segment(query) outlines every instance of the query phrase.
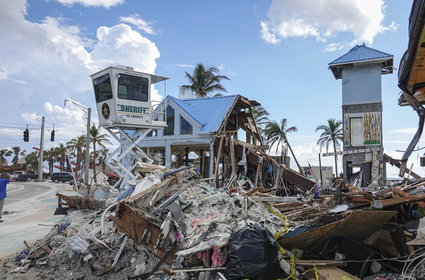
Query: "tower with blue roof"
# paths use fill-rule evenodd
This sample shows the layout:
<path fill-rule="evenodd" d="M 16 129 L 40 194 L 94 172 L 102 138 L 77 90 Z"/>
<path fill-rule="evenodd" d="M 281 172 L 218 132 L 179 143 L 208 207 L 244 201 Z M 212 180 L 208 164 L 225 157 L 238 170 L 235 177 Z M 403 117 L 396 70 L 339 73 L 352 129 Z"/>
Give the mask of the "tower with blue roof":
<path fill-rule="evenodd" d="M 359 186 L 365 187 L 376 181 L 381 186 L 385 176 L 385 167 L 383 159 L 382 116 L 382 97 L 381 76 L 385 74 L 391 74 L 393 71 L 393 55 L 368 47 L 364 44 L 354 47 L 347 53 L 328 64 L 329 68 L 332 72 L 336 80 L 342 79 L 342 100 L 343 140 L 343 169 L 344 177 L 348 179 L 354 179 L 357 175 L 360 180 Z"/>

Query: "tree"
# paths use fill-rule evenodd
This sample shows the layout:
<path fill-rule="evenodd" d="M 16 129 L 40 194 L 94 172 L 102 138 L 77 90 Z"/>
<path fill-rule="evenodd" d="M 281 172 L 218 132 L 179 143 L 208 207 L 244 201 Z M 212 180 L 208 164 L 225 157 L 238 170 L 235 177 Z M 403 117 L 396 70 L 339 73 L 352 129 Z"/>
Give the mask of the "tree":
<path fill-rule="evenodd" d="M 57 156 L 57 152 L 56 151 L 53 147 L 48 150 L 44 151 L 43 154 L 44 160 L 48 161 L 49 171 L 51 173 L 53 173 L 53 169 L 55 160 Z"/>
<path fill-rule="evenodd" d="M 280 123 L 280 125 L 275 121 L 269 121 L 264 129 L 264 133 L 268 143 L 272 146 L 276 144 L 277 146 L 277 153 L 279 146 L 286 144 L 290 151 L 298 167 L 300 172 L 303 173 L 300 165 L 299 164 L 287 139 L 287 133 L 292 132 L 296 132 L 297 128 L 294 126 L 287 128 L 287 119 L 283 118 Z M 283 162 L 283 147 L 281 153 Z"/>
<path fill-rule="evenodd" d="M 38 170 L 39 160 L 39 156 L 38 152 L 34 151 L 26 155 L 25 159 L 27 166 L 31 168 L 33 170 Z"/>
<path fill-rule="evenodd" d="M 83 160 L 83 158 L 84 154 L 83 154 L 85 146 L 86 136 L 82 135 L 72 139 L 68 142 L 67 143 L 67 147 L 71 152 L 76 159 L 76 162 L 77 170 L 80 170 L 81 168 L 81 163 Z"/>
<path fill-rule="evenodd" d="M 66 146 L 62 143 L 61 143 L 58 145 L 60 146 L 55 148 L 57 157 L 57 161 L 59 162 L 60 170 L 63 171 L 65 170 L 65 164 L 67 161 L 67 150 Z"/>
<path fill-rule="evenodd" d="M 188 79 L 189 83 L 188 85 L 183 85 L 181 89 L 188 91 L 193 91 L 199 97 L 205 97 L 212 93 L 216 91 L 220 92 L 228 92 L 220 82 L 223 80 L 231 80 L 226 76 L 222 75 L 218 75 L 219 71 L 218 68 L 214 67 L 205 68 L 204 64 L 198 63 L 194 69 L 193 74 L 185 73 L 186 78 Z"/>
<path fill-rule="evenodd" d="M 268 116 L 270 115 L 264 107 L 260 106 L 257 106 L 252 108 L 252 113 L 256 123 L 260 131 L 260 133 L 263 133 L 264 129 L 264 128 L 270 121 Z"/>
<path fill-rule="evenodd" d="M 90 140 L 93 146 L 93 166 L 94 178 L 94 182 L 97 183 L 96 172 L 96 159 L 98 155 L 97 153 L 96 146 L 98 146 L 102 148 L 106 148 L 104 144 L 111 142 L 108 139 L 108 135 L 104 134 L 101 133 L 101 131 L 100 126 L 96 127 L 94 123 L 93 124 L 90 129 Z"/>
<path fill-rule="evenodd" d="M 8 161 L 7 161 L 6 157 L 10 156 L 12 153 L 12 151 L 8 149 L 1 149 L 0 152 L 0 166 L 6 166 L 8 165 Z"/>
<path fill-rule="evenodd" d="M 104 148 L 100 151 L 100 155 L 98 159 L 100 164 L 102 168 L 102 172 L 105 173 L 106 171 L 106 159 L 109 153 L 109 149 L 107 149 L 106 147 Z"/>
<path fill-rule="evenodd" d="M 21 148 L 18 146 L 16 146 L 11 148 L 13 153 L 12 163 L 16 166 L 18 163 L 20 154 L 22 157 L 25 153 L 23 150 L 21 153 Z"/>
<path fill-rule="evenodd" d="M 340 143 L 343 139 L 343 132 L 342 123 L 341 121 L 337 121 L 334 119 L 329 119 L 327 125 L 321 125 L 316 128 L 316 132 L 321 131 L 323 131 L 322 132 L 317 143 L 317 144 L 321 146 L 321 147 L 326 146 L 326 150 L 328 153 L 328 148 L 331 142 L 333 144 L 335 164 L 335 171 L 336 177 L 338 176 L 337 159 L 337 147 L 339 148 L 340 147 Z"/>

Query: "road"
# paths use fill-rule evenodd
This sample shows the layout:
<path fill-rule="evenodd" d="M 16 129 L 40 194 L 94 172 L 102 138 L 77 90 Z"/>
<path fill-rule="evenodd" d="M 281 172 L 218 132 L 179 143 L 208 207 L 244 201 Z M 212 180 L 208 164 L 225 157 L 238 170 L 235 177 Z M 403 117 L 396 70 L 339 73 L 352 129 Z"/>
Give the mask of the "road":
<path fill-rule="evenodd" d="M 30 183 L 12 182 L 8 187 L 7 195 L 9 195 L 5 201 L 5 206 L 8 206 L 14 203 L 19 202 L 23 200 L 44 194 L 52 189 L 52 185 L 43 185 L 39 183 Z"/>
<path fill-rule="evenodd" d="M 8 185 L 7 192 L 8 197 L 5 200 L 5 205 L 3 211 L 7 211 L 3 216 L 4 223 L 0 223 L 0 258 L 16 253 L 24 249 L 23 242 L 24 240 L 31 244 L 44 236 L 51 230 L 52 226 L 65 216 L 54 216 L 54 212 L 57 206 L 56 191 L 68 195 L 74 195 L 70 185 L 61 183 L 57 184 L 49 182 L 43 182 L 39 183 L 31 182 L 13 182 Z"/>

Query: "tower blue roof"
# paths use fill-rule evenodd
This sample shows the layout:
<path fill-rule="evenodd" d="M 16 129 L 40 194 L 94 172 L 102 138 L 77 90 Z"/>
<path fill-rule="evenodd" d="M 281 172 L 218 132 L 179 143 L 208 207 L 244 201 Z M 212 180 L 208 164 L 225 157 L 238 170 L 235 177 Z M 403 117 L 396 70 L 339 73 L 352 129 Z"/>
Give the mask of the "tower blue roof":
<path fill-rule="evenodd" d="M 211 97 L 204 98 L 186 99 L 178 99 L 169 95 L 168 98 L 171 100 L 194 119 L 197 122 L 201 125 L 200 132 L 203 133 L 209 133 L 216 132 L 219 128 L 228 113 L 237 99 L 238 95 L 225 95 L 227 96 Z"/>
<path fill-rule="evenodd" d="M 341 67 L 348 64 L 353 64 L 361 62 L 365 62 L 369 61 L 374 62 L 382 62 L 382 74 L 392 73 L 393 55 L 371 48 L 364 44 L 354 46 L 350 51 L 329 63 L 329 67 L 333 73 L 336 79 L 341 78 Z"/>

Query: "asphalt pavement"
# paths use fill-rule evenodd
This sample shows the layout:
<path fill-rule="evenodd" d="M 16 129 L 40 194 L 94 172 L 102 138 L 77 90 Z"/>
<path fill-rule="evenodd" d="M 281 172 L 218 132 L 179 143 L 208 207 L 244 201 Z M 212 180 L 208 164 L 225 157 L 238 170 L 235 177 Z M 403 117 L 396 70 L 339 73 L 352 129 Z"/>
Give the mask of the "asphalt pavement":
<path fill-rule="evenodd" d="M 7 197 L 5 201 L 5 206 L 9 207 L 8 206 L 14 203 L 37 196 L 42 195 L 51 190 L 53 186 L 52 184 L 46 183 L 12 182 L 8 185 L 7 193 Z"/>
<path fill-rule="evenodd" d="M 69 184 L 59 183 L 54 183 L 47 181 L 45 182 L 11 182 L 7 188 L 7 196 L 5 202 L 3 218 L 4 222 L 0 223 L 0 258 L 16 253 L 24 249 L 23 242 L 25 240 L 31 245 L 46 235 L 52 228 L 57 223 L 65 216 L 55 216 L 54 212 L 57 206 L 57 201 L 56 192 L 62 193 L 68 195 L 76 195 Z"/>

